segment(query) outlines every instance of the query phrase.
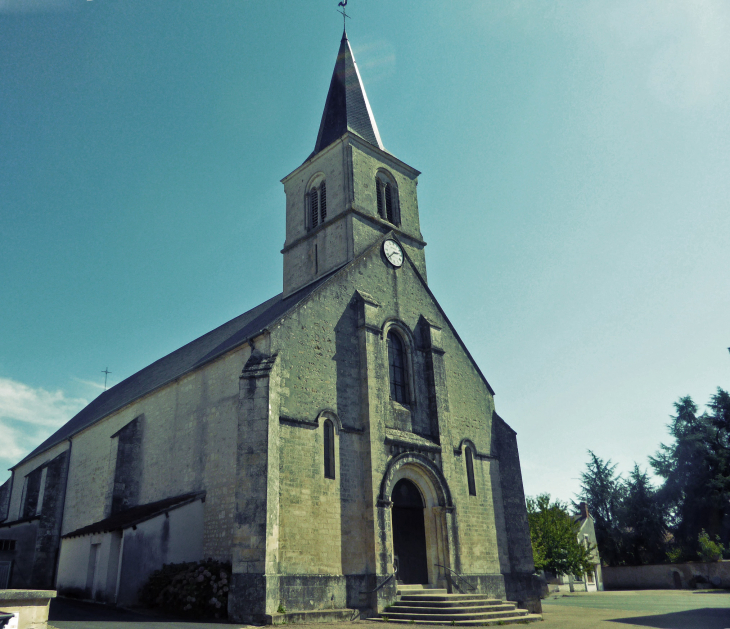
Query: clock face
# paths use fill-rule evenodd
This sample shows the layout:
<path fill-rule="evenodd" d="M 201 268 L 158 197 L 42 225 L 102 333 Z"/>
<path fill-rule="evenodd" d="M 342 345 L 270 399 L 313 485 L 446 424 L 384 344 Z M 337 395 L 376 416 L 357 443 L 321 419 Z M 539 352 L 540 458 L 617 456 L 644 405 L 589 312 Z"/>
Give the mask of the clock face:
<path fill-rule="evenodd" d="M 383 250 L 386 258 L 393 266 L 397 268 L 402 266 L 404 257 L 403 252 L 399 244 L 393 240 L 388 239 L 383 242 Z"/>

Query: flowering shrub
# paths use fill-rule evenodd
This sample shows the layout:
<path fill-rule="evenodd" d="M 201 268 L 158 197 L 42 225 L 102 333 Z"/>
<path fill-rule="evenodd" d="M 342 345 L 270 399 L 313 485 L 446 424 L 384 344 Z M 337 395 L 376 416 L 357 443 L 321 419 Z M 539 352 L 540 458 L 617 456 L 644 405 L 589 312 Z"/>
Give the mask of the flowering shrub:
<path fill-rule="evenodd" d="M 152 573 L 147 582 L 140 590 L 140 601 L 150 607 L 159 607 L 172 613 L 199 618 L 226 618 L 231 569 L 230 564 L 215 561 L 209 559 L 205 561 L 175 564 L 166 564 L 160 569 Z"/>

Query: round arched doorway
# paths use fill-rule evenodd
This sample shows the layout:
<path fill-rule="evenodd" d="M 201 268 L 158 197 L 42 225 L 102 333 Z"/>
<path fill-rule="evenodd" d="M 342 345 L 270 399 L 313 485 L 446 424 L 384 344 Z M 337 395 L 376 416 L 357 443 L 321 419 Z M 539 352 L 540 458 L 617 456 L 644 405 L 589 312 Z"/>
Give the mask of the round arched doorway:
<path fill-rule="evenodd" d="M 398 580 L 406 584 L 425 584 L 429 582 L 428 571 L 426 541 L 426 534 L 424 520 L 424 501 L 419 490 L 413 482 L 404 478 L 395 483 L 391 497 L 392 505 L 392 526 L 394 554 L 398 561 Z"/>

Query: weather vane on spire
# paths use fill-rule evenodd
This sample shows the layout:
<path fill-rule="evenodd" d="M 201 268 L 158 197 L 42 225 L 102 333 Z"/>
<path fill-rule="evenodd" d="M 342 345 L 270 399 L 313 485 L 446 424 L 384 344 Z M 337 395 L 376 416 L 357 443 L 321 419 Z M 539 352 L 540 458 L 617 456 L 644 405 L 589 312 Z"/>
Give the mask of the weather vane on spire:
<path fill-rule="evenodd" d="M 348 0 L 343 0 L 338 3 L 338 6 L 342 7 L 342 11 L 337 11 L 343 15 L 343 30 L 346 30 L 346 19 L 351 17 L 350 16 L 346 14 L 346 12 L 345 8 L 347 4 Z"/>

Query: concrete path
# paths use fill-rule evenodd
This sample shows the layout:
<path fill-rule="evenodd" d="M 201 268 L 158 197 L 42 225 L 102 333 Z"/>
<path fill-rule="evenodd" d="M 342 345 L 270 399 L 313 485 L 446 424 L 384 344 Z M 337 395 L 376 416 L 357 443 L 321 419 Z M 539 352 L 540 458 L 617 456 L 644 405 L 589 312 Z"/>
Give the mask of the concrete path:
<path fill-rule="evenodd" d="M 730 591 L 717 591 L 656 590 L 640 591 L 559 594 L 543 601 L 543 621 L 531 625 L 538 629 L 730 629 Z M 109 608 L 103 606 L 55 598 L 51 605 L 49 628 L 64 629 L 229 629 L 249 626 L 232 623 L 219 623 L 189 622 L 168 617 Z M 369 629 L 388 626 L 364 621 L 306 625 L 312 629 Z"/>

